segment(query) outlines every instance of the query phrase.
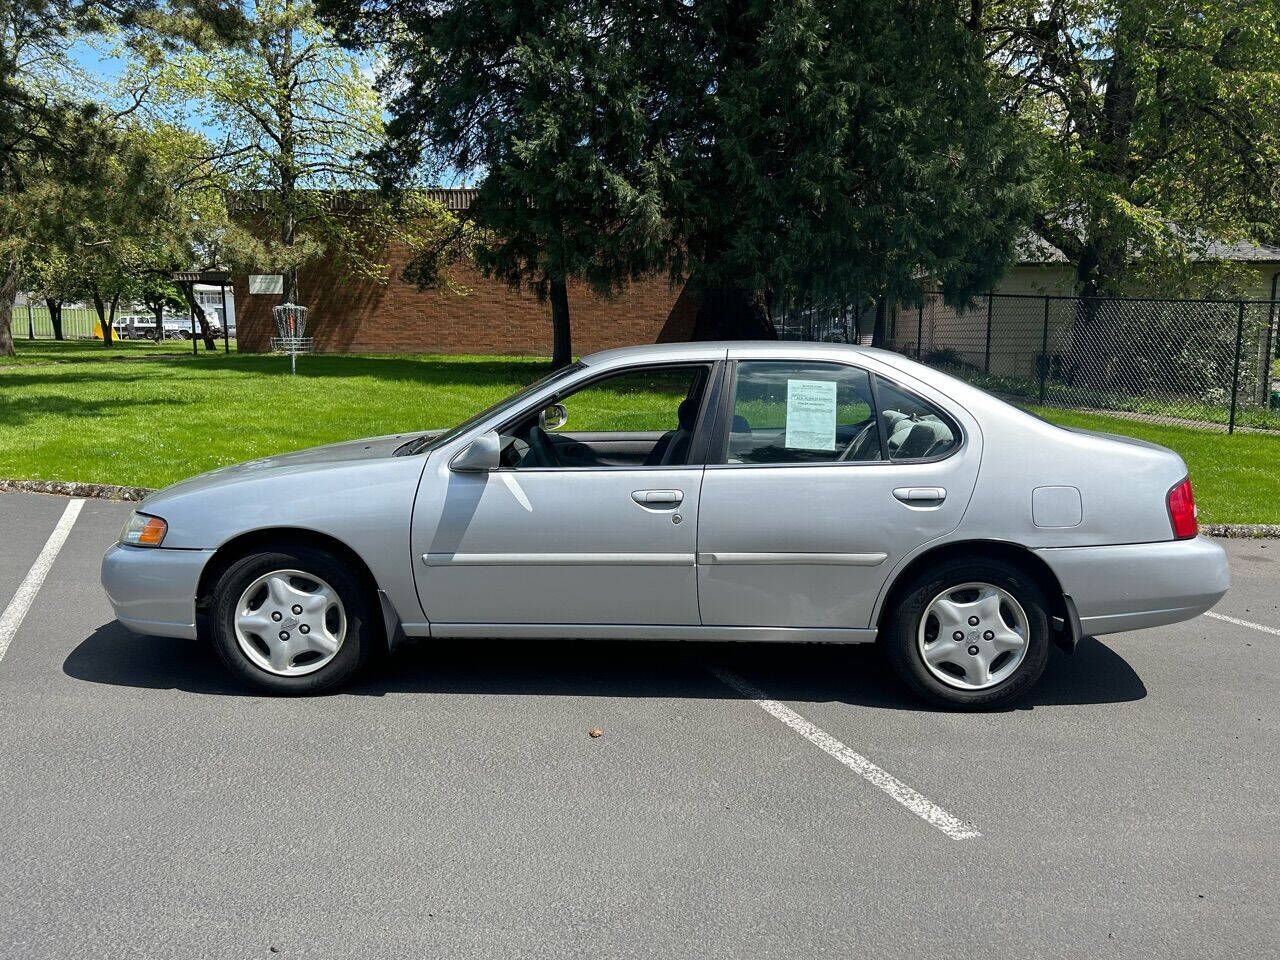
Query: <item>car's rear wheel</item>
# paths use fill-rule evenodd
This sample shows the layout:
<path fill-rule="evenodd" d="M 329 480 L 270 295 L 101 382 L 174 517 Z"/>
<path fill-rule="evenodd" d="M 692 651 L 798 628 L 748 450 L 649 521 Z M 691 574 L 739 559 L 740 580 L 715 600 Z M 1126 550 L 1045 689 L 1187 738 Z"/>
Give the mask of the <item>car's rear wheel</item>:
<path fill-rule="evenodd" d="M 1049 648 L 1048 602 L 1038 584 L 1015 566 L 1000 560 L 956 560 L 948 561 L 920 574 L 901 595 L 887 632 L 887 652 L 897 672 L 911 688 L 929 701 L 955 708 L 982 708 L 1006 702 L 1026 692 L 1039 678 L 1047 664 Z"/>
<path fill-rule="evenodd" d="M 250 555 L 232 564 L 220 578 L 214 591 L 211 617 L 213 641 L 219 655 L 234 674 L 262 691 L 289 694 L 319 693 L 340 686 L 364 665 L 371 649 L 369 603 L 364 588 L 342 563 L 324 551 L 302 546 Z"/>

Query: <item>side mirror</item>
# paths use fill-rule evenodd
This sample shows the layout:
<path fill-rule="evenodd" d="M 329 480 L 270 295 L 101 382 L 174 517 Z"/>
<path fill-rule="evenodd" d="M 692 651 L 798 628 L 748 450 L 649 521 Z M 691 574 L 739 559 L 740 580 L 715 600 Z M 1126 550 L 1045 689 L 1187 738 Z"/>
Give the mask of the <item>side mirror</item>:
<path fill-rule="evenodd" d="M 501 441 L 496 431 L 490 431 L 476 438 L 450 461 L 450 469 L 455 472 L 474 473 L 484 473 L 500 468 Z"/>
<path fill-rule="evenodd" d="M 564 406 L 559 403 L 552 403 L 539 413 L 539 426 L 544 430 L 548 431 L 557 429 L 565 424 L 569 418 Z"/>

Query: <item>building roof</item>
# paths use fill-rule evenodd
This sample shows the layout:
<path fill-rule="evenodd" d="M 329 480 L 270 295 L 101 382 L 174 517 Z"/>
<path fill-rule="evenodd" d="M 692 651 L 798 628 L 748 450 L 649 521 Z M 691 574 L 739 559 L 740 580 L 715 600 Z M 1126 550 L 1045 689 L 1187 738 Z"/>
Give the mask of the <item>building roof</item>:
<path fill-rule="evenodd" d="M 425 192 L 429 198 L 443 205 L 451 212 L 462 212 L 468 209 L 478 192 L 478 188 L 454 188 L 429 188 Z"/>
<path fill-rule="evenodd" d="M 1225 242 L 1209 241 L 1202 250 L 1192 252 L 1192 259 L 1197 262 L 1218 261 L 1271 263 L 1280 261 L 1280 247 L 1248 241 Z M 1018 262 L 1025 264 L 1068 263 L 1068 259 L 1058 248 L 1033 231 L 1027 231 L 1016 243 Z"/>

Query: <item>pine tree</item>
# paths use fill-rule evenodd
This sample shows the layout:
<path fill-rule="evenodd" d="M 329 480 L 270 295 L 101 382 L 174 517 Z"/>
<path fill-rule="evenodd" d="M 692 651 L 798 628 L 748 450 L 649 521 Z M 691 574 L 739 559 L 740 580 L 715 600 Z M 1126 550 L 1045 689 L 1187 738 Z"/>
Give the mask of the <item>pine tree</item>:
<path fill-rule="evenodd" d="M 990 285 L 1009 258 L 1026 203 L 1020 131 L 999 109 L 978 42 L 949 2 L 877 0 L 712 0 L 693 4 L 647 0 L 575 0 L 555 5 L 529 0 L 319 0 L 318 7 L 348 43 L 384 49 L 383 89 L 392 95 L 388 142 L 382 156 L 391 180 L 424 163 L 480 176 L 472 217 L 484 231 L 475 254 L 485 271 L 551 298 L 556 363 L 568 362 L 570 348 L 566 282 L 580 278 L 606 294 L 639 274 L 663 268 L 701 293 L 697 333 L 708 336 L 771 335 L 770 306 L 789 296 L 838 297 L 859 290 L 891 297 L 918 291 L 923 273 L 940 278 L 956 299 Z"/>

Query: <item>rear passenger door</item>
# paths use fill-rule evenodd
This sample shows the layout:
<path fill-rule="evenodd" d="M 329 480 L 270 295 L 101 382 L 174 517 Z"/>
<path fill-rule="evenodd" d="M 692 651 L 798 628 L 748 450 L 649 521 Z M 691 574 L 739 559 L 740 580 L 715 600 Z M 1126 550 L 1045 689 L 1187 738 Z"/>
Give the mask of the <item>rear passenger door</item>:
<path fill-rule="evenodd" d="M 700 615 L 704 625 L 816 628 L 868 628 L 875 600 L 888 574 L 905 554 L 957 527 L 975 485 L 981 442 L 968 415 L 949 410 L 922 385 L 909 386 L 855 365 L 824 360 L 786 360 L 746 356 L 735 360 L 725 387 L 723 430 L 709 456 L 702 487 L 697 554 Z"/>

